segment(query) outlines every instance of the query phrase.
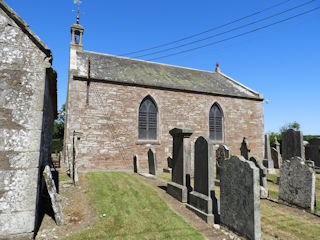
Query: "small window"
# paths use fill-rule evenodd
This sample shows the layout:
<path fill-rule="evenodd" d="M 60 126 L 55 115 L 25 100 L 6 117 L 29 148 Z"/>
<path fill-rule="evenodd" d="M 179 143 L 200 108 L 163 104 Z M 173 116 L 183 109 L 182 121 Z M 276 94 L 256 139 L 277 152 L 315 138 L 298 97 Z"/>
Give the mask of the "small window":
<path fill-rule="evenodd" d="M 157 138 L 157 114 L 158 112 L 157 107 L 153 100 L 148 95 L 142 102 L 139 108 L 139 127 L 138 125 L 139 130 L 138 137 L 139 139 L 152 140 L 156 140 Z"/>
<path fill-rule="evenodd" d="M 209 133 L 210 139 L 214 140 L 215 141 L 223 141 L 223 130 L 224 120 L 223 113 L 221 109 L 217 103 L 215 103 L 211 108 L 209 114 Z"/>

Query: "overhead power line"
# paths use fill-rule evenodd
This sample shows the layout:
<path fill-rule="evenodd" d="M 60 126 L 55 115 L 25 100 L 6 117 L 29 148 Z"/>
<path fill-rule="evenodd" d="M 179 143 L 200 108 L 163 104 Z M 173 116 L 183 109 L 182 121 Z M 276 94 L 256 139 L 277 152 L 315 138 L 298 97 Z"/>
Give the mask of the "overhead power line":
<path fill-rule="evenodd" d="M 310 4 L 316 0 L 312 0 L 310 1 L 309 1 L 291 8 L 274 14 L 255 21 L 251 22 L 247 24 L 242 25 L 223 32 L 212 35 L 205 38 L 204 38 L 189 42 L 176 46 L 149 53 L 137 56 L 132 57 L 134 58 L 140 58 L 165 52 L 179 48 L 194 44 L 200 42 L 206 41 L 206 40 L 210 39 L 227 34 L 228 33 L 244 28 L 269 19 L 273 18 L 302 7 L 306 5 Z"/>
<path fill-rule="evenodd" d="M 274 5 L 264 9 L 258 11 L 246 16 L 236 19 L 224 24 L 208 29 L 202 32 L 198 33 L 188 36 L 169 42 L 152 47 L 135 51 L 130 52 L 122 54 L 119 55 L 123 56 L 126 56 L 155 49 L 163 47 L 170 45 L 189 39 L 196 37 L 215 30 L 219 29 L 232 24 L 243 20 L 262 13 L 269 10 L 277 7 L 281 5 L 290 1 L 292 0 L 286 0 Z"/>
<path fill-rule="evenodd" d="M 307 14 L 320 9 L 320 7 L 317 7 L 312 9 L 293 16 L 280 20 L 270 24 L 266 25 L 263 26 L 246 32 L 230 37 L 217 41 L 207 44 L 193 48 L 182 51 L 181 51 L 163 56 L 158 57 L 150 59 L 147 60 L 150 61 L 151 61 L 168 57 L 173 56 L 184 53 L 189 52 L 203 48 L 210 46 L 226 41 L 242 36 L 261 30 L 280 23 L 284 22 L 303 15 Z"/>

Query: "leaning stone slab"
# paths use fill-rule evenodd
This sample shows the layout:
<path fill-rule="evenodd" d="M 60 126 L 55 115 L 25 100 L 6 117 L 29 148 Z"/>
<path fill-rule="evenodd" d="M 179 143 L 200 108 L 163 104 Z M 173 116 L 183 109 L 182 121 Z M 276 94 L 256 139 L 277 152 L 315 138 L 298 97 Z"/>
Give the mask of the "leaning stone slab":
<path fill-rule="evenodd" d="M 221 165 L 220 180 L 220 219 L 221 223 L 249 239 L 261 239 L 260 210 L 260 195 L 259 172 L 258 168 L 253 164 L 255 163 L 245 160 L 243 157 L 233 156 L 231 158 L 223 161 Z"/>
<path fill-rule="evenodd" d="M 292 129 L 290 129 L 282 133 L 282 156 L 283 160 L 288 160 L 295 156 L 300 157 L 304 159 L 305 157 L 304 147 L 303 142 L 303 135 L 301 131 L 296 131 Z"/>
<path fill-rule="evenodd" d="M 284 160 L 280 170 L 279 195 L 279 202 L 285 203 L 290 205 L 294 205 L 305 209 L 311 212 L 315 211 L 314 210 L 315 192 L 315 174 L 313 168 L 306 162 L 301 158 L 297 157 L 294 157 L 289 160 Z"/>
<path fill-rule="evenodd" d="M 50 167 L 47 165 L 44 169 L 43 174 L 48 192 L 50 196 L 52 207 L 52 208 L 54 212 L 55 218 L 57 225 L 62 225 L 64 224 L 62 207 L 61 204 L 61 199 L 59 194 L 57 193 L 55 184 L 52 178 Z"/>
<path fill-rule="evenodd" d="M 187 181 L 187 175 L 186 177 L 187 172 L 186 159 L 190 159 L 190 156 L 186 156 L 186 149 L 188 149 L 187 142 L 184 141 L 185 138 L 189 138 L 192 134 L 192 130 L 175 128 L 169 131 L 169 132 L 173 138 L 173 158 L 172 173 L 171 178 L 172 176 L 172 182 L 169 182 L 167 186 L 167 193 L 182 202 L 187 202 L 187 196 L 188 190 L 186 185 Z"/>
<path fill-rule="evenodd" d="M 149 149 L 148 152 L 148 160 L 149 170 L 149 174 L 156 176 L 157 176 L 157 167 L 156 154 L 154 150 L 153 149 Z"/>
<path fill-rule="evenodd" d="M 210 224 L 214 224 L 213 205 L 215 201 L 214 196 L 215 195 L 214 188 L 214 182 L 213 175 L 214 171 L 213 158 L 213 146 L 212 142 L 209 138 L 205 137 L 200 137 L 196 140 L 195 145 L 194 172 L 194 190 L 190 193 L 189 198 L 189 204 L 186 206 L 193 211 L 201 218 Z"/>

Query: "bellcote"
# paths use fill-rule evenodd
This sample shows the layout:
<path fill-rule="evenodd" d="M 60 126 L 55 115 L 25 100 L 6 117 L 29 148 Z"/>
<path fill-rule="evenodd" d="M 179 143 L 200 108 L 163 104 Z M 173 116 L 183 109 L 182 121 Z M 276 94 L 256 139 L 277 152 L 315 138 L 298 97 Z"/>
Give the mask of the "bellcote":
<path fill-rule="evenodd" d="M 77 22 L 77 23 L 72 25 L 71 28 L 71 41 L 70 45 L 79 47 L 81 51 L 83 49 L 82 38 L 84 31 L 84 27 L 80 25 L 78 21 Z"/>

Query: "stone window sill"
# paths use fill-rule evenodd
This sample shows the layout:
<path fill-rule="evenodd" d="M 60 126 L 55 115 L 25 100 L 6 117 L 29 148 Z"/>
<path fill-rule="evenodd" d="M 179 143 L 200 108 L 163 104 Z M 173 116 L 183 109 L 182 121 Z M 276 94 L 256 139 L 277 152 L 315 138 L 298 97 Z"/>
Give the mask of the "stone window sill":
<path fill-rule="evenodd" d="M 148 145 L 146 144 L 153 145 L 159 145 L 161 144 L 159 140 L 138 140 L 137 142 L 136 140 L 136 145 Z"/>

